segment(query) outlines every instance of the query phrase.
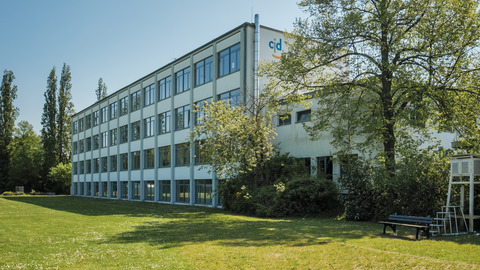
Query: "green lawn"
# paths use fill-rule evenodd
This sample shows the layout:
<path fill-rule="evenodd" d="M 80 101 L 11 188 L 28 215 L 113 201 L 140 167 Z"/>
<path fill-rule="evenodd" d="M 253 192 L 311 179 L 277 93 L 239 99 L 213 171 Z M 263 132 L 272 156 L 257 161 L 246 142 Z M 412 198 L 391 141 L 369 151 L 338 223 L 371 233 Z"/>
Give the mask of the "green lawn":
<path fill-rule="evenodd" d="M 400 228 L 398 237 L 385 236 L 381 234 L 383 226 L 379 224 L 340 221 L 332 218 L 280 219 L 267 219 L 238 216 L 220 210 L 197 207 L 174 206 L 158 204 L 58 196 L 22 196 L 18 197 L 0 197 L 0 269 L 148 269 L 155 268 L 178 269 L 367 269 L 375 268 L 382 269 L 480 269 L 480 236 L 470 235 L 455 237 L 438 237 L 431 240 L 414 240 L 414 229 Z"/>

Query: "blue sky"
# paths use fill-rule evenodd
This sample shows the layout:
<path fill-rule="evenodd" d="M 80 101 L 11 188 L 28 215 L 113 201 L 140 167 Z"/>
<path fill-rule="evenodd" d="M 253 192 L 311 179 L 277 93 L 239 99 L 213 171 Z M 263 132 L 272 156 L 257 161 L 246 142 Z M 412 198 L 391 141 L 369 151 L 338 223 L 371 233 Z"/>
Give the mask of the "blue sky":
<path fill-rule="evenodd" d="M 76 111 L 80 111 L 96 101 L 95 91 L 98 80 L 101 76 L 108 87 L 108 94 L 112 93 L 222 34 L 244 23 L 253 21 L 253 14 L 260 13 L 260 24 L 277 29 L 291 31 L 296 17 L 306 17 L 294 0 L 244 0 L 240 1 L 224 0 L 137 0 L 133 1 L 119 0 L 14 0 L 0 0 L 0 25 L 2 30 L 0 45 L 0 67 L 2 74 L 5 69 L 14 71 L 15 77 L 14 83 L 18 88 L 18 96 L 14 104 L 20 109 L 17 121 L 26 120 L 34 126 L 36 133 L 40 131 L 47 77 L 53 66 L 57 69 L 58 79 L 64 62 L 70 65 L 72 74 L 72 99 Z"/>

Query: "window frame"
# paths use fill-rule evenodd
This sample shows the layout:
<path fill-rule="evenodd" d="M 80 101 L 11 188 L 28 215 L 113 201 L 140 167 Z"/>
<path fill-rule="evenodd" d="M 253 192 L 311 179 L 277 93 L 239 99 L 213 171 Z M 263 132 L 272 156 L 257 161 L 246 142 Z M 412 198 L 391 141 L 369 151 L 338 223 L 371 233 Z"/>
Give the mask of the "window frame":
<path fill-rule="evenodd" d="M 121 98 L 119 102 L 119 108 L 120 114 L 118 115 L 122 116 L 127 115 L 129 112 L 129 96 L 124 96 L 126 97 Z"/>
<path fill-rule="evenodd" d="M 155 103 L 155 85 L 154 83 L 148 86 L 143 89 L 144 97 L 144 107 L 148 106 Z"/>
<path fill-rule="evenodd" d="M 135 121 L 130 124 L 131 132 L 131 137 L 130 141 L 135 141 L 140 140 L 141 136 L 141 126 L 140 121 Z"/>
<path fill-rule="evenodd" d="M 191 124 L 191 110 L 190 105 L 186 105 L 175 109 L 175 130 L 180 130 L 189 128 Z M 188 121 L 185 121 L 185 117 L 186 119 Z M 182 117 L 179 116 L 184 116 Z M 180 121 L 181 118 L 181 123 Z"/>
<path fill-rule="evenodd" d="M 131 112 L 137 111 L 137 110 L 141 109 L 142 104 L 141 91 L 139 90 L 130 95 L 131 97 Z"/>
<path fill-rule="evenodd" d="M 164 100 L 171 97 L 171 95 L 172 81 L 171 76 L 168 76 L 159 81 L 159 93 L 158 97 L 159 101 Z"/>
<path fill-rule="evenodd" d="M 144 138 L 152 137 L 155 136 L 155 116 L 151 116 L 144 119 Z"/>
<path fill-rule="evenodd" d="M 158 134 L 165 134 L 171 132 L 171 120 L 172 116 L 171 111 L 168 111 L 158 114 Z M 165 121 L 162 120 L 165 119 Z"/>
<path fill-rule="evenodd" d="M 241 50 L 240 43 L 237 43 L 223 50 L 218 53 L 218 77 L 220 78 L 236 72 L 240 70 L 241 60 Z"/>

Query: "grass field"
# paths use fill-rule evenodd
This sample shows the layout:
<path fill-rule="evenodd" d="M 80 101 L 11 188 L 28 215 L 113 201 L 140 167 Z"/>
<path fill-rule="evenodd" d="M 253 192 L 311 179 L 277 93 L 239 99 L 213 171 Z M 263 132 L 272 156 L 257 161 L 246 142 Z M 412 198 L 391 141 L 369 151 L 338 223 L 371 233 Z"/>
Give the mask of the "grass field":
<path fill-rule="evenodd" d="M 455 237 L 438 237 L 431 240 L 414 240 L 414 229 L 401 228 L 397 237 L 385 236 L 381 234 L 383 226 L 379 224 L 350 222 L 328 218 L 284 219 L 267 219 L 238 216 L 217 209 L 83 198 L 64 196 L 21 196 L 17 197 L 0 197 L 0 269 L 150 269 L 154 268 L 173 269 L 407 269 L 415 268 L 428 269 L 480 269 L 480 236 L 470 235 Z"/>

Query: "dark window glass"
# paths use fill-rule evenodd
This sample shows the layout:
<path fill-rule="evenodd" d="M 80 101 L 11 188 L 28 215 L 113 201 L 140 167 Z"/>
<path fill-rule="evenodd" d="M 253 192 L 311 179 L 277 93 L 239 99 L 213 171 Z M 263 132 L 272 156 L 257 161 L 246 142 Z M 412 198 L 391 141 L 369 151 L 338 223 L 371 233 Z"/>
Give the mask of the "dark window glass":
<path fill-rule="evenodd" d="M 240 68 L 240 44 L 237 44 L 233 46 L 224 50 L 219 53 L 219 76 L 221 77 L 229 74 L 239 70 Z"/>
<path fill-rule="evenodd" d="M 159 96 L 159 100 L 162 100 L 167 98 L 171 96 L 171 77 L 166 77 L 166 78 L 160 81 L 160 87 L 159 92 L 160 92 Z"/>
<path fill-rule="evenodd" d="M 132 106 L 132 111 L 135 111 L 141 108 L 141 91 L 134 92 L 136 93 L 131 94 Z"/>
<path fill-rule="evenodd" d="M 310 121 L 311 111 L 312 110 L 307 110 L 303 111 L 297 112 L 297 123 L 305 122 Z"/>
<path fill-rule="evenodd" d="M 176 161 L 175 166 L 189 166 L 190 164 L 190 148 L 188 143 L 181 143 L 183 144 L 179 144 L 175 145 L 176 157 Z"/>
<path fill-rule="evenodd" d="M 179 130 L 191 127 L 190 126 L 190 105 L 188 105 L 175 109 L 175 129 L 178 130 Z"/>
<path fill-rule="evenodd" d="M 198 204 L 211 204 L 212 202 L 212 180 L 195 180 L 195 203 Z"/>
<path fill-rule="evenodd" d="M 190 189 L 189 184 L 189 180 L 177 180 L 176 183 L 176 201 L 178 202 L 189 203 L 190 199 L 190 193 L 189 195 Z"/>
<path fill-rule="evenodd" d="M 171 166 L 171 147 L 169 146 L 158 147 L 159 157 L 159 166 L 160 168 L 169 167 Z"/>
<path fill-rule="evenodd" d="M 159 134 L 162 134 L 167 133 L 171 131 L 171 112 L 169 111 L 167 112 L 166 112 L 159 114 Z"/>
<path fill-rule="evenodd" d="M 140 151 L 135 151 L 131 153 L 132 163 L 132 170 L 139 170 L 140 168 Z"/>
<path fill-rule="evenodd" d="M 139 121 L 132 123 L 131 126 L 132 137 L 132 141 L 139 140 L 140 138 L 140 121 Z"/>
<path fill-rule="evenodd" d="M 155 89 L 155 84 L 152 84 L 144 88 L 144 106 L 147 106 L 154 103 L 155 99 L 154 97 Z"/>
<path fill-rule="evenodd" d="M 290 125 L 291 123 L 291 114 L 282 114 L 284 115 L 279 115 L 278 118 L 278 126 Z"/>
<path fill-rule="evenodd" d="M 146 149 L 148 150 L 144 150 L 144 167 L 145 169 L 149 169 L 154 168 L 155 160 L 154 160 L 155 158 L 154 149 Z"/>
<path fill-rule="evenodd" d="M 120 100 L 120 115 L 122 116 L 128 114 L 129 102 L 128 97 L 128 96 L 121 99 Z"/>
<path fill-rule="evenodd" d="M 120 143 L 124 143 L 128 142 L 128 126 L 126 125 L 120 127 Z"/>

